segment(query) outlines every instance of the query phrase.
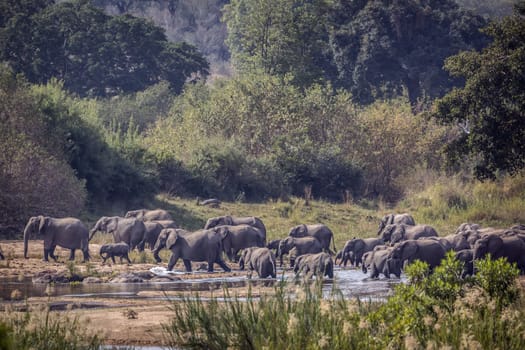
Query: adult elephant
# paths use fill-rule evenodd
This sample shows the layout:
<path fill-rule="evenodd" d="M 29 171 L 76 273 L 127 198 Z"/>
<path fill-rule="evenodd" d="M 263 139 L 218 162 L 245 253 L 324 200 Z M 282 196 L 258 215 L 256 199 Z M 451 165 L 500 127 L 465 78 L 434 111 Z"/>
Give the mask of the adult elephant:
<path fill-rule="evenodd" d="M 144 240 L 143 238 L 146 247 L 146 244 L 150 250 L 153 250 L 157 240 L 160 233 L 165 227 L 159 223 L 154 221 L 147 221 L 143 223 L 145 227 Z"/>
<path fill-rule="evenodd" d="M 89 240 L 91 240 L 96 232 L 99 231 L 112 234 L 115 243 L 122 242 L 126 242 L 132 251 L 136 246 L 140 252 L 144 250 L 144 237 L 146 230 L 144 222 L 135 218 L 124 218 L 115 216 L 113 217 L 101 217 L 91 230 Z"/>
<path fill-rule="evenodd" d="M 346 266 L 348 261 L 353 265 L 358 267 L 362 262 L 362 257 L 366 252 L 371 251 L 377 246 L 383 244 L 383 241 L 379 238 L 369 238 L 363 239 L 359 238 L 355 238 L 346 242 L 346 243 L 341 253 L 341 260 L 340 265 Z M 338 257 L 335 262 L 337 264 Z"/>
<path fill-rule="evenodd" d="M 89 233 L 87 228 L 79 219 L 70 217 L 66 218 L 55 218 L 44 216 L 36 216 L 30 218 L 24 230 L 24 258 L 27 258 L 28 242 L 30 236 L 36 234 L 38 238 L 42 238 L 44 242 L 44 261 L 48 261 L 48 256 L 57 261 L 54 251 L 57 245 L 70 250 L 70 255 L 69 260 L 74 260 L 76 249 L 80 249 L 83 253 L 83 262 L 90 260 L 88 243 Z"/>
<path fill-rule="evenodd" d="M 252 216 L 246 217 L 224 216 L 209 218 L 206 223 L 204 229 L 210 229 L 219 226 L 230 225 L 228 226 L 245 225 L 249 225 L 259 229 L 262 234 L 263 234 L 265 243 L 266 243 L 266 229 L 264 224 L 260 218 Z"/>
<path fill-rule="evenodd" d="M 321 244 L 316 238 L 312 237 L 287 237 L 279 242 L 278 252 L 278 256 L 280 260 L 280 266 L 283 267 L 283 255 L 288 254 L 290 255 L 290 267 L 294 267 L 294 262 L 296 258 L 304 254 L 313 253 L 319 253 L 323 251 L 323 248 Z"/>
<path fill-rule="evenodd" d="M 297 238 L 302 237 L 308 237 L 308 236 L 316 238 L 321 244 L 323 250 L 333 255 L 335 254 L 336 249 L 332 231 L 324 224 L 316 224 L 310 225 L 303 224 L 292 227 L 289 232 L 289 236 Z M 330 242 L 332 242 L 334 251 L 330 250 Z"/>
<path fill-rule="evenodd" d="M 251 247 L 265 247 L 265 237 L 259 229 L 249 225 L 222 225 L 213 228 L 212 230 L 216 232 L 223 238 L 222 241 L 223 250 L 230 261 L 237 261 L 237 255 L 240 250 Z"/>
<path fill-rule="evenodd" d="M 147 210 L 149 209 L 140 209 L 136 210 L 129 211 L 125 214 L 125 218 L 134 218 L 138 219 L 142 221 L 154 221 L 169 220 L 173 221 L 173 218 L 169 212 L 165 210 L 161 209 Z"/>
<path fill-rule="evenodd" d="M 522 274 L 525 272 L 525 241 L 516 235 L 506 236 L 508 235 L 498 235 L 494 234 L 492 235 L 488 235 L 476 241 L 473 250 L 473 256 L 474 260 L 483 259 L 488 253 L 494 259 L 505 257 L 509 263 L 516 263 Z"/>
<path fill-rule="evenodd" d="M 473 264 L 473 260 L 474 256 L 473 249 L 466 249 L 458 251 L 457 251 L 455 255 L 456 259 L 460 261 L 463 265 L 462 270 L 461 277 L 464 278 L 467 276 L 472 276 L 474 272 Z"/>
<path fill-rule="evenodd" d="M 259 278 L 265 278 L 269 277 L 276 278 L 276 261 L 275 256 L 271 250 L 265 247 L 261 248 L 257 247 L 251 247 L 243 250 L 243 251 L 239 260 L 239 266 L 240 270 L 244 270 L 245 266 L 247 267 L 250 272 L 248 277 L 251 278 L 253 270 L 258 274 Z"/>
<path fill-rule="evenodd" d="M 226 272 L 232 271 L 221 258 L 222 250 L 222 241 L 224 237 L 212 230 L 200 230 L 187 234 L 181 234 L 176 231 L 172 234 L 168 235 L 166 242 L 166 246 L 172 253 L 167 269 L 171 271 L 179 259 L 183 259 L 186 271 L 191 273 L 191 261 L 196 261 L 200 262 L 204 261 L 208 262 L 208 272 L 213 272 L 215 262 Z"/>
<path fill-rule="evenodd" d="M 382 232 L 381 237 L 384 242 L 388 242 L 392 245 L 398 242 L 406 240 L 412 240 L 419 239 L 425 237 L 437 237 L 438 235 L 437 231 L 433 227 L 426 225 L 417 225 L 395 224 L 387 225 Z"/>
<path fill-rule="evenodd" d="M 401 242 L 394 246 L 388 257 L 389 261 L 387 262 L 389 266 L 397 270 L 402 268 L 405 262 L 410 263 L 416 260 L 419 260 L 427 263 L 432 270 L 440 264 L 445 255 L 445 250 L 439 242 L 432 240 L 421 239 L 419 240 L 408 240 Z"/>
<path fill-rule="evenodd" d="M 298 257 L 295 264 L 294 271 L 297 278 L 301 273 L 306 279 L 310 279 L 314 274 L 318 278 L 322 278 L 325 276 L 333 280 L 334 274 L 334 263 L 331 256 L 328 253 L 323 252 L 315 254 L 305 254 Z"/>
<path fill-rule="evenodd" d="M 402 213 L 404 214 L 390 214 L 386 215 L 381 219 L 378 228 L 377 236 L 381 234 L 383 230 L 387 225 L 398 224 L 414 225 L 416 224 L 414 219 L 411 215 L 407 213 Z"/>
<path fill-rule="evenodd" d="M 458 233 L 449 235 L 443 237 L 443 239 L 449 242 L 451 249 L 457 252 L 462 250 L 469 249 L 471 248 L 470 244 L 468 240 L 469 236 L 468 232 L 462 232 Z"/>
<path fill-rule="evenodd" d="M 154 258 L 158 264 L 162 261 L 162 260 L 159 255 L 160 251 L 164 248 L 166 248 L 166 243 L 170 235 L 176 235 L 174 234 L 182 235 L 186 235 L 191 234 L 191 232 L 183 229 L 166 228 L 168 229 L 162 229 L 157 238 L 157 240 L 154 245 L 154 247 L 152 251 Z"/>
<path fill-rule="evenodd" d="M 366 274 L 370 270 L 370 278 L 378 279 L 380 274 L 383 274 L 385 278 L 390 278 L 390 275 L 393 274 L 398 278 L 400 278 L 401 272 L 401 267 L 396 264 L 392 264 L 392 261 L 389 261 L 388 258 L 391 252 L 395 248 L 391 247 L 385 247 L 385 249 L 375 249 L 364 254 L 363 256 L 362 271 Z"/>

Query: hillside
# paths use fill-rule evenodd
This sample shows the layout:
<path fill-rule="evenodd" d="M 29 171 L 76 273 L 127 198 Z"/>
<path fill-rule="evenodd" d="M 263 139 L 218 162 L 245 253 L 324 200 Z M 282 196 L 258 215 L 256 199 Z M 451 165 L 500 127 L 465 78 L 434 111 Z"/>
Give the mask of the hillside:
<path fill-rule="evenodd" d="M 229 75 L 229 51 L 225 44 L 225 40 L 227 35 L 226 26 L 221 20 L 221 8 L 229 0 L 205 0 L 201 1 L 183 0 L 175 0 L 165 1 L 153 0 L 137 1 L 93 0 L 92 3 L 96 6 L 103 8 L 105 12 L 112 15 L 131 14 L 135 16 L 151 19 L 157 25 L 164 29 L 169 40 L 175 42 L 185 41 L 194 45 L 204 54 L 210 63 L 212 75 Z"/>

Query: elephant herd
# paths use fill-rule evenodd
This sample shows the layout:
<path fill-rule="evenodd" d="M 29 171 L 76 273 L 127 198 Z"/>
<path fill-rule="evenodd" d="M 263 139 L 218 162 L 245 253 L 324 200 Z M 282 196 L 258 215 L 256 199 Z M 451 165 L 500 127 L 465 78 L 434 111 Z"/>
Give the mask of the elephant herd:
<path fill-rule="evenodd" d="M 74 259 L 76 249 L 82 250 L 84 261 L 89 260 L 89 242 L 97 232 L 112 234 L 114 243 L 101 245 L 99 253 L 105 263 L 110 257 L 114 263 L 116 257 L 129 261 L 128 252 L 134 249 L 144 251 L 146 247 L 151 250 L 156 261 L 161 262 L 160 251 L 165 248 L 172 252 L 166 269 L 172 270 L 181 258 L 188 273 L 192 270 L 191 262 L 208 262 L 208 272 L 213 272 L 215 263 L 228 272 L 232 270 L 223 259 L 223 254 L 231 261 L 238 261 L 240 270 L 248 269 L 250 277 L 254 270 L 260 278 L 276 277 L 277 259 L 283 267 L 283 256 L 288 254 L 290 266 L 298 277 L 302 274 L 309 278 L 313 276 L 334 278 L 334 264 L 345 266 L 349 263 L 376 279 L 381 274 L 389 279 L 392 274 L 399 278 L 405 264 L 418 260 L 426 262 L 431 269 L 439 265 L 447 251 L 456 251 L 456 256 L 464 265 L 463 275 L 474 274 L 473 261 L 489 254 L 494 258 L 506 257 L 509 262 L 516 263 L 521 272 L 525 272 L 525 226 L 518 225 L 508 229 L 483 228 L 476 224 L 461 224 L 453 235 L 439 236 L 435 229 L 429 225 L 417 224 L 410 214 L 390 214 L 381 219 L 376 238 L 354 238 L 347 241 L 342 250 L 336 252 L 333 233 L 325 224 L 299 225 L 290 228 L 288 236 L 267 243 L 265 226 L 261 219 L 253 216 L 246 217 L 222 216 L 208 219 L 203 229 L 188 231 L 179 227 L 168 212 L 162 209 L 150 210 L 142 209 L 127 212 L 125 216 L 101 217 L 90 230 L 77 218 L 55 218 L 40 216 L 30 218 L 24 230 L 24 257 L 27 257 L 29 236 L 36 235 L 44 241 L 44 260 L 57 259 L 54 252 L 57 245 L 70 250 L 70 260 Z"/>
<path fill-rule="evenodd" d="M 341 265 L 346 266 L 348 262 L 357 267 L 361 266 L 363 273 L 370 271 L 370 277 L 378 278 L 380 274 L 389 279 L 392 274 L 399 278 L 404 266 L 416 260 L 426 262 L 431 270 L 440 264 L 448 251 L 454 251 L 456 257 L 463 265 L 463 276 L 474 274 L 474 261 L 483 258 L 489 253 L 493 259 L 504 257 L 511 263 L 515 263 L 522 273 L 525 273 L 525 226 L 517 225 L 507 229 L 483 228 L 479 225 L 466 223 L 459 226 L 455 233 L 445 236 L 439 236 L 435 229 L 427 225 L 416 224 L 412 216 L 408 214 L 391 214 L 382 218 L 377 233 L 378 237 L 361 239 L 355 238 L 347 241 L 343 248 L 336 256 L 335 262 L 339 261 Z"/>

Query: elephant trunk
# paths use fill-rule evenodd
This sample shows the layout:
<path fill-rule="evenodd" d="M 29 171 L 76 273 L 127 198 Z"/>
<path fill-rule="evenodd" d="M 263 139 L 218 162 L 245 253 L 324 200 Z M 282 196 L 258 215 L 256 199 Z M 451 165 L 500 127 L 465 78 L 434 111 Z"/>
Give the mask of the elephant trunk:
<path fill-rule="evenodd" d="M 92 241 L 91 240 L 95 234 L 98 230 L 98 224 L 96 225 L 91 229 L 93 230 L 90 230 L 90 234 L 88 240 L 88 241 Z"/>
<path fill-rule="evenodd" d="M 24 231 L 24 258 L 28 258 L 27 254 L 28 248 L 28 243 L 29 237 L 31 233 L 32 229 L 31 228 L 32 225 L 31 224 L 27 224 Z"/>

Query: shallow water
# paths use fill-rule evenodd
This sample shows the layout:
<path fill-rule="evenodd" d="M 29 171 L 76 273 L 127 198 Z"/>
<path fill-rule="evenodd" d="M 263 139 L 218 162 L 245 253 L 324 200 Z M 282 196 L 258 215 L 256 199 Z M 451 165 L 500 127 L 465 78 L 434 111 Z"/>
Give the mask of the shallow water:
<path fill-rule="evenodd" d="M 294 278 L 293 272 L 278 270 L 278 275 L 276 279 L 249 279 L 245 276 L 185 279 L 180 281 L 141 283 L 56 284 L 51 285 L 32 283 L 31 279 L 5 281 L 0 284 L 0 299 L 9 301 L 14 290 L 19 290 L 22 298 L 52 296 L 96 298 L 141 299 L 166 299 L 166 296 L 152 295 L 144 295 L 140 292 L 149 291 L 165 292 L 182 291 L 206 291 L 221 289 L 224 285 L 229 288 L 244 287 L 251 283 L 255 286 L 260 285 L 270 286 L 283 279 L 292 282 Z M 382 300 L 392 292 L 392 287 L 406 279 L 381 279 L 371 280 L 359 270 L 336 268 L 334 272 L 335 276 L 334 280 L 324 280 L 323 285 L 323 294 L 328 297 L 335 288 L 346 298 L 358 297 L 362 299 Z M 160 275 L 169 273 L 158 267 L 151 271 Z M 171 295 L 168 299 L 178 299 Z M 181 274 L 180 271 L 173 274 Z M 195 272 L 196 277 L 199 272 Z"/>

